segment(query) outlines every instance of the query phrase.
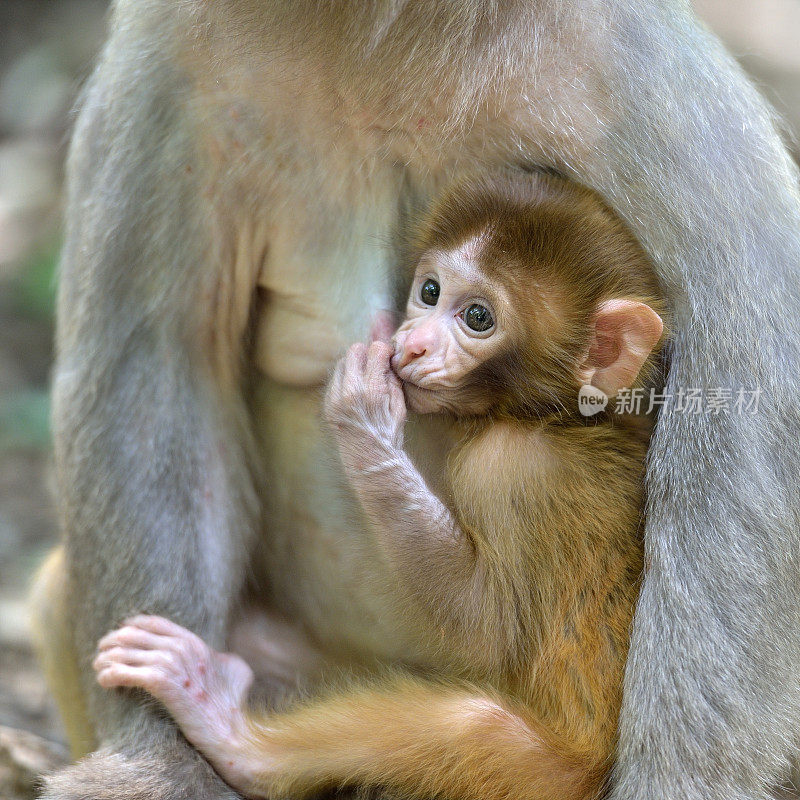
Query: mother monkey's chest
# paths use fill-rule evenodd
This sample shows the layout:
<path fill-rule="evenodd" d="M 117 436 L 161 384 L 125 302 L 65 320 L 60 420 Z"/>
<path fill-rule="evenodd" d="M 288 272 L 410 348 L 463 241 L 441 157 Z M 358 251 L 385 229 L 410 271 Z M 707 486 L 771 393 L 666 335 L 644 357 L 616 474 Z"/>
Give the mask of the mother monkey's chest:
<path fill-rule="evenodd" d="M 380 308 L 391 308 L 391 261 L 387 241 L 396 217 L 391 173 L 368 196 L 368 187 L 352 187 L 350 195 L 332 199 L 320 192 L 294 197 L 274 218 L 269 253 L 259 279 L 254 351 L 257 380 L 254 413 L 266 475 L 261 491 L 266 510 L 260 562 L 275 603 L 335 648 L 338 638 L 371 651 L 398 635 L 386 627 L 390 609 L 377 598 L 375 582 L 386 583 L 360 514 L 341 475 L 336 454 L 321 415 L 322 391 L 330 369 L 349 343 L 367 335 L 372 315 Z"/>
<path fill-rule="evenodd" d="M 357 153 L 337 175 L 308 163 L 306 180 L 287 174 L 280 204 L 271 215 L 268 251 L 258 278 L 253 356 L 257 383 L 253 410 L 265 472 L 260 491 L 266 514 L 256 562 L 270 590 L 271 600 L 292 618 L 301 621 L 328 647 L 389 659 L 406 657 L 415 650 L 407 624 L 393 612 L 393 577 L 344 479 L 329 431 L 321 418 L 321 399 L 329 371 L 351 342 L 367 337 L 372 319 L 380 309 L 393 309 L 406 285 L 397 276 L 398 257 L 394 239 L 402 216 L 402 195 L 409 189 L 407 170 L 372 153 Z M 372 160 L 369 169 L 358 170 L 358 156 Z M 337 165 L 337 154 L 331 149 L 331 165 Z"/>

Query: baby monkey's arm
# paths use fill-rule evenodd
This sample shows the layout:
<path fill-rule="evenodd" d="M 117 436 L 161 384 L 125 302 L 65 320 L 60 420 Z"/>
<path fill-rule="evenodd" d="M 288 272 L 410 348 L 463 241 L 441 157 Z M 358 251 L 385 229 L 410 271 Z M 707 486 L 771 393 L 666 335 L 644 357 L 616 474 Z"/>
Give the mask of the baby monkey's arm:
<path fill-rule="evenodd" d="M 399 584 L 434 611 L 445 611 L 451 606 L 468 627 L 469 610 L 473 606 L 476 615 L 485 613 L 479 606 L 484 587 L 474 544 L 459 526 L 453 514 L 431 490 L 403 448 L 403 429 L 406 417 L 406 407 L 400 382 L 390 367 L 392 347 L 378 340 L 368 346 L 360 343 L 353 345 L 337 366 L 326 397 L 325 415 L 332 425 L 346 475 L 365 512 L 375 528 L 382 546 L 399 578 Z"/>

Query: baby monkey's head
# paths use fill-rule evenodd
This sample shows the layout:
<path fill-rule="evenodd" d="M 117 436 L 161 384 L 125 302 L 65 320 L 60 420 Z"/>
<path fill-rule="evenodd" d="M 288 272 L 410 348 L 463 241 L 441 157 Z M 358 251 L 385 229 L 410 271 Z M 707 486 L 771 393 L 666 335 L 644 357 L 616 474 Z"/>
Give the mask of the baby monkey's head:
<path fill-rule="evenodd" d="M 409 248 L 416 267 L 404 321 L 395 334 L 394 372 L 402 379 L 409 409 L 422 413 L 447 411 L 460 416 L 499 413 L 536 416 L 577 410 L 578 389 L 587 383 L 612 397 L 641 378 L 663 334 L 662 312 L 657 282 L 647 256 L 625 226 L 594 194 L 559 177 L 544 174 L 504 173 L 498 176 L 465 182 L 448 192 L 420 224 Z"/>

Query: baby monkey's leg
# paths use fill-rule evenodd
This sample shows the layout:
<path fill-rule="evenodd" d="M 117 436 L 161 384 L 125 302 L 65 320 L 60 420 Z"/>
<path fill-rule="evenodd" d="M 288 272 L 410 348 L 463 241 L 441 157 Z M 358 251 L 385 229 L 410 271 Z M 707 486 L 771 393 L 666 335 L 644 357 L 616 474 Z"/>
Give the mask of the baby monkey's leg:
<path fill-rule="evenodd" d="M 241 756 L 243 736 L 246 729 L 244 710 L 248 690 L 253 680 L 253 671 L 239 656 L 215 651 L 193 633 L 162 617 L 141 615 L 126 620 L 124 626 L 108 634 L 99 642 L 98 653 L 93 664 L 99 684 L 105 688 L 127 687 L 144 689 L 163 703 L 189 741 L 200 750 L 225 780 L 236 788 L 248 779 L 240 773 L 243 767 Z"/>
<path fill-rule="evenodd" d="M 395 676 L 373 686 L 357 686 L 285 713 L 251 715 L 243 704 L 252 673 L 239 657 L 216 653 L 193 634 L 159 617 L 137 617 L 102 639 L 95 665 L 101 685 L 144 688 L 164 703 L 187 737 L 234 788 L 251 797 L 305 797 L 324 789 L 348 784 L 391 788 L 408 797 L 436 796 L 456 800 L 575 800 L 595 796 L 606 768 L 607 751 L 583 752 L 553 734 L 528 713 L 504 701 L 457 685 L 441 685 L 407 676 Z"/>

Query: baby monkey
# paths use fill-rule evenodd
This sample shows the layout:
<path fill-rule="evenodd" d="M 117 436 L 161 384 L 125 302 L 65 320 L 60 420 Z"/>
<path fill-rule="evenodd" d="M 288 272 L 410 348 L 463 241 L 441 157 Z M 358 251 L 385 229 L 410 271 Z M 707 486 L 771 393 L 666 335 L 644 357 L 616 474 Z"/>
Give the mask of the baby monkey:
<path fill-rule="evenodd" d="M 249 797 L 302 797 L 345 784 L 388 788 L 403 796 L 479 800 L 570 800 L 597 797 L 613 761 L 624 666 L 643 559 L 640 535 L 644 462 L 650 431 L 640 420 L 603 411 L 588 419 L 578 414 L 578 391 L 587 384 L 612 397 L 646 375 L 663 333 L 658 287 L 646 255 L 625 227 L 592 193 L 553 175 L 505 174 L 457 185 L 424 217 L 408 247 L 416 269 L 404 320 L 390 343 L 353 344 L 334 372 L 325 403 L 347 478 L 372 525 L 383 556 L 396 579 L 398 613 L 411 620 L 427 658 L 427 675 L 400 671 L 361 682 L 284 712 L 258 714 L 244 704 L 252 673 L 238 657 L 213 651 L 195 635 L 160 617 L 136 617 L 101 641 L 95 665 L 101 685 L 142 687 L 161 700 L 186 735 L 231 785 Z M 403 449 L 406 411 L 446 415 L 455 441 L 437 494 Z"/>

